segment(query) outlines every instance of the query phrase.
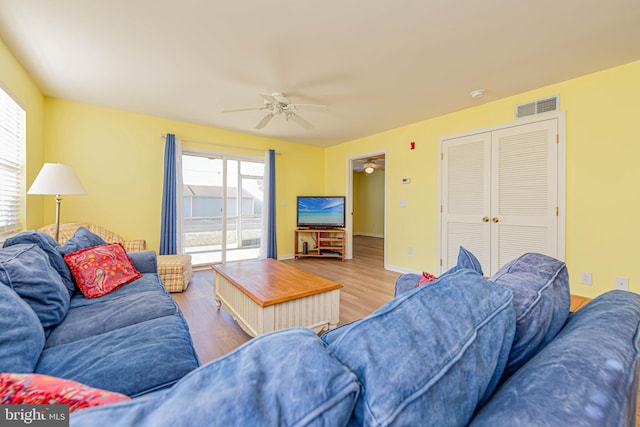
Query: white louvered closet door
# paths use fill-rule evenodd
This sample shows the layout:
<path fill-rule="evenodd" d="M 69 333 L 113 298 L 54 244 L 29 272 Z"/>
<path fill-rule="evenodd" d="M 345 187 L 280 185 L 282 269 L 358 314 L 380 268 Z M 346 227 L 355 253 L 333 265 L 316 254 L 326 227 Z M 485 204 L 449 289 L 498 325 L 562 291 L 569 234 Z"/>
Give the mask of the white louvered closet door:
<path fill-rule="evenodd" d="M 442 173 L 441 177 L 442 189 L 441 242 L 441 252 L 442 256 L 441 271 L 446 271 L 457 263 L 457 257 L 460 246 L 464 246 L 478 257 L 484 271 L 490 267 L 490 225 L 489 218 L 491 206 L 491 133 L 483 133 L 448 141 L 443 146 Z"/>
<path fill-rule="evenodd" d="M 479 260 L 486 276 L 492 275 L 507 262 L 527 252 L 537 252 L 562 259 L 564 254 L 559 254 L 558 205 L 558 120 L 552 119 L 543 121 L 507 127 L 473 135 L 444 140 L 442 145 L 440 254 L 442 258 L 440 272 L 444 272 L 456 264 L 459 247 L 463 246 L 472 252 Z"/>
<path fill-rule="evenodd" d="M 491 274 L 495 273 L 505 263 L 527 252 L 537 252 L 558 258 L 558 207 L 557 120 L 546 121 L 512 127 L 492 132 L 491 193 Z"/>

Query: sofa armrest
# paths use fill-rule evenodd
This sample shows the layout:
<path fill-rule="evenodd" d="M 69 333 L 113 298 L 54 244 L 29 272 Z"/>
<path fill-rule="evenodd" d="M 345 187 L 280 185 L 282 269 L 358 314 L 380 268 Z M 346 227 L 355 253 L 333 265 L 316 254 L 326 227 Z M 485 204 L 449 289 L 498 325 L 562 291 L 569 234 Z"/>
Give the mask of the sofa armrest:
<path fill-rule="evenodd" d="M 552 426 L 569 425 L 592 426 L 634 426 L 638 392 L 639 352 L 638 345 L 640 318 L 640 295 L 625 291 L 609 291 L 593 300 L 575 313 L 571 314 L 565 326 L 553 340 L 526 364 L 517 371 L 499 388 L 491 399 L 477 414 L 470 426 L 491 426 L 514 425 L 517 419 L 517 426 Z"/>
<path fill-rule="evenodd" d="M 126 252 L 132 252 L 145 251 L 146 249 L 146 240 L 126 240 L 122 242 L 122 243 L 125 248 Z"/>
<path fill-rule="evenodd" d="M 133 263 L 136 269 L 141 273 L 158 273 L 157 260 L 157 256 L 155 251 L 148 250 L 150 251 L 127 252 L 127 254 Z"/>
<path fill-rule="evenodd" d="M 419 283 L 421 278 L 421 274 L 410 273 L 406 273 L 399 276 L 395 282 L 394 291 L 394 298 L 417 287 Z"/>

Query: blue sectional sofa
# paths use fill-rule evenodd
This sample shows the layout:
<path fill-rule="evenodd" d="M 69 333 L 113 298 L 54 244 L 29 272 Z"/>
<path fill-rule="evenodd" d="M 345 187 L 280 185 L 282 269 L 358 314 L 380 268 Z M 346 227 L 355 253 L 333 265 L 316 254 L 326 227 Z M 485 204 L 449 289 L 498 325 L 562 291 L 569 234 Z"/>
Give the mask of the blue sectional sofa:
<path fill-rule="evenodd" d="M 153 273 L 93 302 L 73 294 L 67 310 L 53 310 L 45 315 L 27 287 L 16 292 L 1 274 L 14 259 L 0 254 L 0 281 L 9 286 L 0 286 L 0 361 L 5 369 L 44 372 L 135 397 L 128 401 L 75 411 L 71 415 L 71 426 L 385 426 L 634 426 L 638 391 L 640 295 L 623 291 L 609 291 L 574 313 L 569 313 L 569 281 L 565 263 L 539 254 L 526 254 L 506 265 L 489 280 L 482 275 L 479 262 L 462 248 L 457 265 L 433 282 L 418 286 L 414 276 L 400 277 L 395 298 L 365 318 L 331 330 L 319 337 L 310 329 L 292 328 L 257 337 L 229 354 L 198 368 L 188 331 L 177 308 L 164 298 L 161 285 Z M 44 301 L 49 308 L 64 305 L 64 292 L 55 292 Z M 57 267 L 47 263 L 38 273 L 39 278 L 52 276 Z M 154 260 L 135 260 L 140 269 L 150 272 Z"/>
<path fill-rule="evenodd" d="M 87 299 L 75 288 L 72 277 L 62 257 L 67 252 L 104 243 L 100 238 L 82 228 L 65 246 L 61 246 L 46 234 L 35 231 L 24 232 L 7 240 L 0 252 L 0 372 L 37 373 L 70 379 L 93 387 L 121 393 L 133 397 L 145 395 L 171 386 L 199 365 L 187 325 L 175 301 L 165 289 L 157 273 L 157 263 L 155 251 L 129 252 L 129 257 L 142 276 L 102 297 Z"/>
<path fill-rule="evenodd" d="M 526 254 L 503 267 L 490 281 L 484 278 L 468 253 L 462 253 L 457 266 L 434 282 L 420 286 L 404 286 L 393 300 L 365 318 L 336 328 L 318 338 L 310 329 L 288 329 L 257 337 L 229 354 L 189 373 L 171 388 L 149 397 L 72 413 L 71 426 L 199 426 L 203 425 L 238 426 L 518 426 L 634 426 L 638 385 L 638 328 L 640 324 L 640 296 L 626 291 L 611 291 L 597 298 L 575 313 L 569 313 L 568 274 L 563 262 L 538 254 Z"/>

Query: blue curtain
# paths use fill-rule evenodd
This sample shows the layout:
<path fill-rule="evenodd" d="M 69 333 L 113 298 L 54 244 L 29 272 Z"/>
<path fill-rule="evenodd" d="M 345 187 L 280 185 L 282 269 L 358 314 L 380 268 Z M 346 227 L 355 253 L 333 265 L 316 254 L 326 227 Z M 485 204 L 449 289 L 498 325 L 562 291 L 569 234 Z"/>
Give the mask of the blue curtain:
<path fill-rule="evenodd" d="M 160 243 L 160 255 L 177 254 L 177 199 L 176 188 L 177 176 L 176 153 L 176 146 L 175 135 L 167 133 L 166 137 L 164 167 L 163 195 L 162 204 L 161 230 Z"/>
<path fill-rule="evenodd" d="M 267 187 L 268 191 L 267 198 L 267 213 L 266 254 L 267 258 L 277 259 L 276 225 L 276 194 L 275 171 L 275 150 L 268 150 L 266 157 L 268 161 L 266 162 L 267 169 L 264 174 L 267 175 Z"/>

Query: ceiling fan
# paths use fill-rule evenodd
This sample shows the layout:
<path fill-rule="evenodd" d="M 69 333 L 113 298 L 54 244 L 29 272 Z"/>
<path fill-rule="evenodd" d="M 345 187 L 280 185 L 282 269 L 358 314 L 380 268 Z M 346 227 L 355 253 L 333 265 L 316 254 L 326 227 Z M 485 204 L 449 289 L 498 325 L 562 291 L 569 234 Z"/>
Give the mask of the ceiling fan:
<path fill-rule="evenodd" d="M 271 94 L 260 94 L 264 102 L 263 106 L 257 107 L 251 107 L 223 110 L 223 112 L 234 112 L 256 110 L 267 110 L 266 115 L 256 124 L 255 129 L 263 129 L 271 120 L 275 115 L 283 115 L 287 121 L 290 119 L 305 129 L 311 129 L 315 127 L 309 122 L 301 117 L 298 113 L 298 109 L 309 109 L 326 110 L 326 105 L 306 104 L 298 104 L 290 103 L 288 98 L 278 91 Z"/>
<path fill-rule="evenodd" d="M 353 165 L 355 171 L 360 172 L 364 172 L 367 174 L 371 174 L 376 170 L 380 170 L 384 169 L 385 165 L 385 156 L 377 156 L 375 157 L 354 160 Z"/>

